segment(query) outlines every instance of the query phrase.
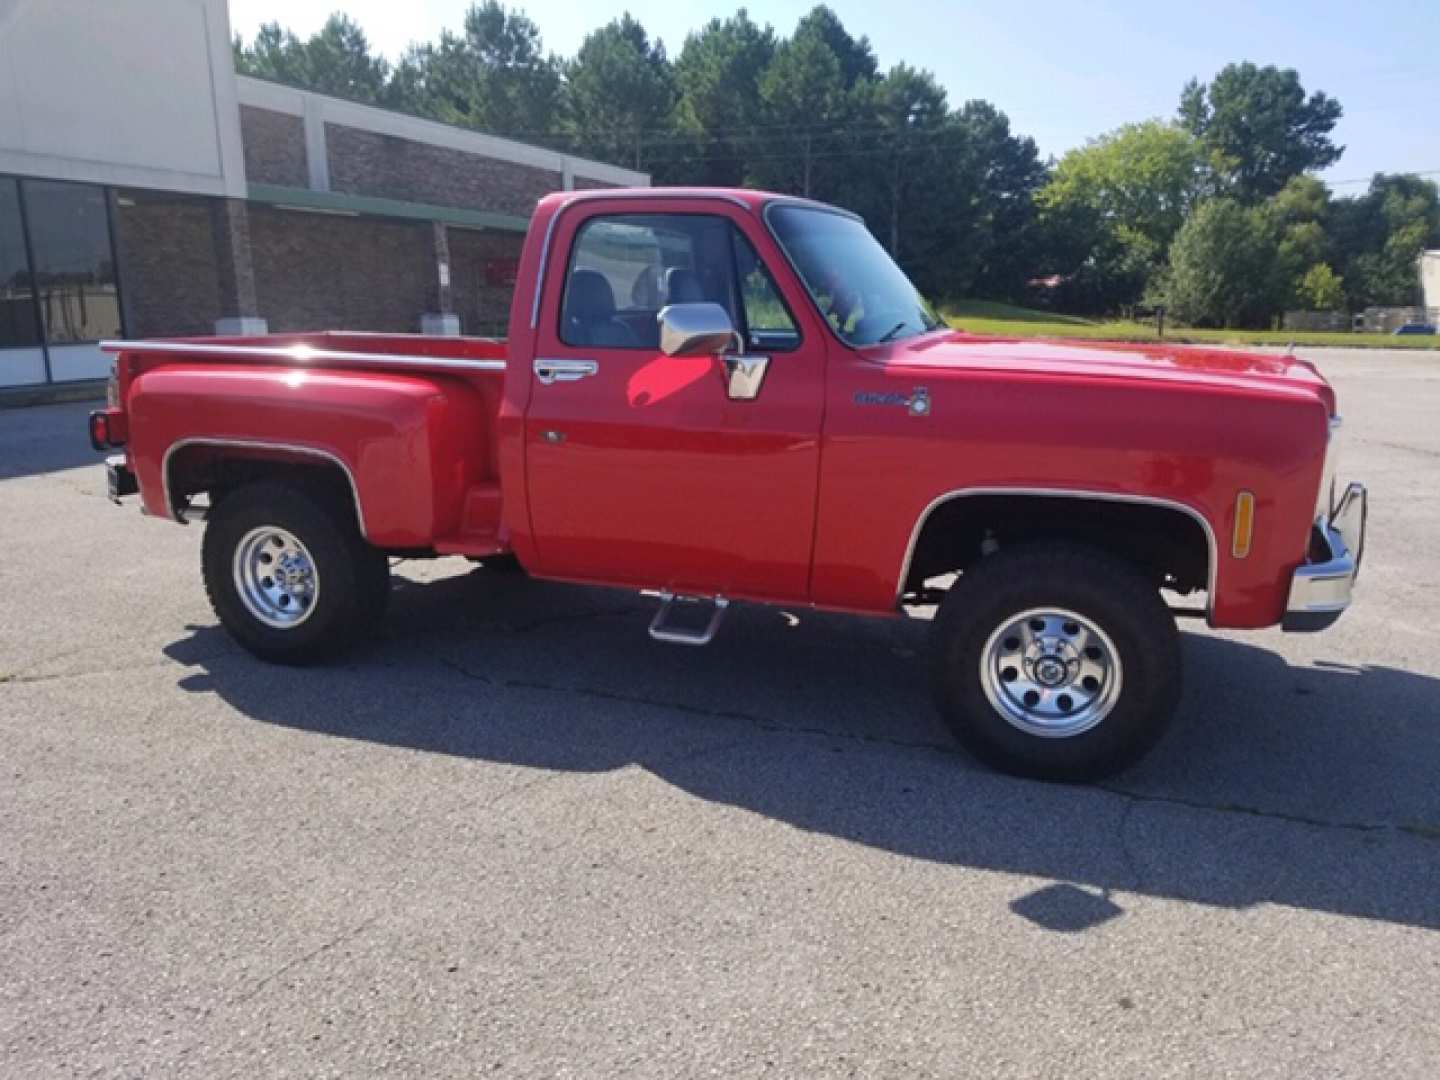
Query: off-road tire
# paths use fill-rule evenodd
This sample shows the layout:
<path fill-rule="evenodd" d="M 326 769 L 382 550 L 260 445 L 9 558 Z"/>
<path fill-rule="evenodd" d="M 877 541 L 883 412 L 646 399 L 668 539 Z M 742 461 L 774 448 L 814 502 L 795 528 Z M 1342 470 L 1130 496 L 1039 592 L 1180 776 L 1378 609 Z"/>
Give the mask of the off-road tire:
<path fill-rule="evenodd" d="M 967 569 L 947 593 L 932 628 L 931 677 L 936 703 L 942 718 L 959 742 L 977 758 L 1004 772 L 1049 781 L 1078 782 L 1102 779 L 1138 761 L 1164 733 L 1180 697 L 1181 673 L 1178 633 L 1171 613 L 1151 581 L 1135 567 L 1100 550 L 1068 542 L 1042 542 L 1002 550 Z M 1033 734 L 1016 725 L 987 696 L 981 672 L 987 643 L 1008 620 L 1033 609 L 1063 609 L 1079 614 L 1106 633 L 1119 656 L 1120 692 L 1107 714 L 1087 731 L 1059 738 Z"/>
<path fill-rule="evenodd" d="M 336 656 L 383 615 L 389 592 L 389 562 L 384 553 L 370 546 L 361 536 L 351 506 L 321 487 L 267 480 L 251 483 L 227 493 L 216 505 L 206 525 L 202 548 L 202 567 L 207 596 L 221 624 L 243 648 L 265 661 L 290 665 L 310 664 Z M 275 526 L 297 537 L 311 555 L 320 584 L 312 613 L 298 625 L 279 629 L 257 618 L 242 600 L 235 579 L 234 563 L 237 546 L 250 531 L 261 526 Z"/>

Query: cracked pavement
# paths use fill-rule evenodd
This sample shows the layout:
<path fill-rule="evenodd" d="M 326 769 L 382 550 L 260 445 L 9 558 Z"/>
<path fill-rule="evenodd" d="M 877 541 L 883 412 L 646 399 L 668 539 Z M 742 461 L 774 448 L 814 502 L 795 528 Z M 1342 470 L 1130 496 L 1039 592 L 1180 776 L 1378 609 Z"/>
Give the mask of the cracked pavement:
<path fill-rule="evenodd" d="M 926 700 L 924 620 L 876 621 L 739 606 L 709 649 L 669 648 L 646 639 L 650 600 L 487 573 L 456 560 L 400 563 L 390 616 L 372 644 L 336 666 L 303 672 L 262 666 L 216 630 L 198 576 L 199 533 L 108 505 L 79 405 L 0 411 L 0 1044 L 0 1076 L 912 1077 L 1433 1076 L 1440 1056 L 1440 671 L 1427 620 L 1440 598 L 1440 359 L 1413 353 L 1313 352 L 1338 387 L 1347 430 L 1341 472 L 1370 484 L 1373 521 L 1357 607 L 1323 636 L 1215 632 L 1185 622 L 1186 694 L 1173 732 L 1145 763 L 1101 788 L 1055 787 L 995 776 L 952 749 Z"/>

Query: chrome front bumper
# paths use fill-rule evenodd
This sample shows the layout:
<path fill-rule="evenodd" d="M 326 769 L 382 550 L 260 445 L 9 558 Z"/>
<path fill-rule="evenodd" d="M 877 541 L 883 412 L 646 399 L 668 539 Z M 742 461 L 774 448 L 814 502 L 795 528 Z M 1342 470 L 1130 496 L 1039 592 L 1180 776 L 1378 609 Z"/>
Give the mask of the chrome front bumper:
<path fill-rule="evenodd" d="M 1312 553 L 1317 547 L 1323 551 L 1322 557 L 1301 565 L 1294 573 L 1282 629 L 1293 632 L 1313 632 L 1325 629 L 1334 623 L 1349 605 L 1364 549 L 1367 508 L 1367 492 L 1363 485 L 1351 482 L 1327 519 L 1316 521 Z"/>

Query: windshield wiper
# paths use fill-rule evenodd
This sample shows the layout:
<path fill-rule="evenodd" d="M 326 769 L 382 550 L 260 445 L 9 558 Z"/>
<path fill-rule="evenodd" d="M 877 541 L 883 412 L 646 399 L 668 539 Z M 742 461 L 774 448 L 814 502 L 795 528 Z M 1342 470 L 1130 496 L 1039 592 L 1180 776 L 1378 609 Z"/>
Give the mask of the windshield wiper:
<path fill-rule="evenodd" d="M 908 326 L 908 320 L 902 320 L 894 326 L 877 340 L 877 343 L 885 343 L 891 341 L 897 334 Z"/>

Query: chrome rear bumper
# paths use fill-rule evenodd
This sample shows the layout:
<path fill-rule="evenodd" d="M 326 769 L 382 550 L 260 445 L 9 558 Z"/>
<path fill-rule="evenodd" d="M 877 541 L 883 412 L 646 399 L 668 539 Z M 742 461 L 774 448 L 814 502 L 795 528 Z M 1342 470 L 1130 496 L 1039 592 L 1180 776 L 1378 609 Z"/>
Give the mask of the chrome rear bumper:
<path fill-rule="evenodd" d="M 1325 629 L 1334 623 L 1349 605 L 1364 549 L 1367 508 L 1367 492 L 1363 485 L 1351 482 L 1327 519 L 1317 520 L 1315 541 L 1311 546 L 1322 548 L 1324 556 L 1301 565 L 1294 573 L 1286 612 L 1282 624 L 1284 631 L 1313 632 Z"/>

